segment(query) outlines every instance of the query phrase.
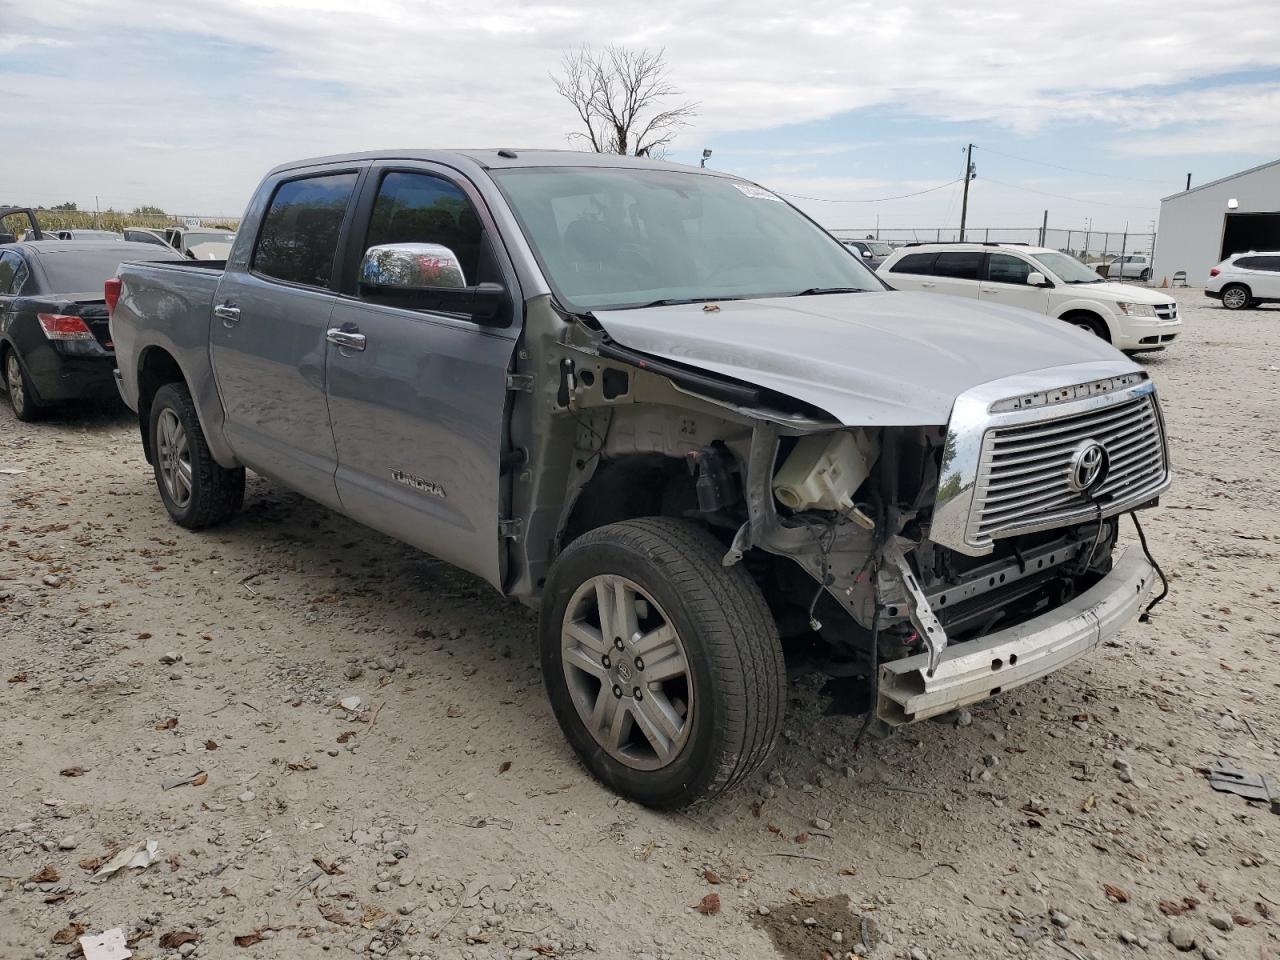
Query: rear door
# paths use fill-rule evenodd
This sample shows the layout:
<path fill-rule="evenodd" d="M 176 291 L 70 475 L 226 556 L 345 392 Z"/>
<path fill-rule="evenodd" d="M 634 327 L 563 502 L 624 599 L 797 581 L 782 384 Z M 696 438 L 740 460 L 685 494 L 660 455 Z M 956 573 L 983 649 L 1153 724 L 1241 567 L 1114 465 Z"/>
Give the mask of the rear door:
<path fill-rule="evenodd" d="M 1280 256 L 1250 255 L 1237 259 L 1234 265 L 1238 272 L 1242 274 L 1241 278 L 1249 287 L 1254 297 L 1262 299 L 1280 298 Z"/>
<path fill-rule="evenodd" d="M 355 348 L 329 343 L 326 355 L 328 403 L 338 455 L 337 486 L 345 514 L 481 576 L 501 589 L 498 520 L 503 517 L 500 460 L 505 428 L 506 374 L 519 327 L 517 284 L 488 212 L 473 186 L 455 172 L 435 164 L 398 162 L 375 165 L 368 176 L 348 250 L 343 292 L 330 320 L 331 329 L 359 339 Z M 370 246 L 408 243 L 445 245 L 457 255 L 467 284 L 500 282 L 511 295 L 496 323 L 477 324 L 469 315 L 390 302 L 358 284 L 358 264 Z"/>
<path fill-rule="evenodd" d="M 1041 313 L 1047 313 L 1048 308 L 1049 288 L 1028 285 L 1027 280 L 1031 272 L 1040 272 L 1038 267 L 1034 266 L 1028 261 L 1014 254 L 1004 253 L 990 253 L 987 257 L 985 279 L 981 282 L 979 300 L 1019 307 Z"/>
<path fill-rule="evenodd" d="M 980 280 L 986 255 L 984 251 L 972 250 L 946 251 L 939 253 L 933 267 L 933 292 L 976 300 L 979 296 Z"/>
<path fill-rule="evenodd" d="M 362 170 L 348 166 L 282 180 L 275 186 L 246 269 L 238 266 L 225 272 L 216 290 L 210 328 L 212 360 L 226 415 L 226 432 L 237 454 L 254 470 L 277 478 L 311 498 L 334 507 L 338 502 L 334 481 L 337 459 L 325 397 L 325 337 L 334 305 L 340 243 Z"/>

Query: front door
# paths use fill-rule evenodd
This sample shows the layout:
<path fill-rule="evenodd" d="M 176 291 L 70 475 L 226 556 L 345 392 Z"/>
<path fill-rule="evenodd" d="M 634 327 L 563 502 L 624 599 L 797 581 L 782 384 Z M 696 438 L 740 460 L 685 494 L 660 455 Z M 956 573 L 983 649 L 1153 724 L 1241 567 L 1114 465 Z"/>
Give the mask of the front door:
<path fill-rule="evenodd" d="M 355 192 L 359 172 L 346 170 L 280 182 L 270 200 L 250 263 L 226 271 L 216 290 L 210 329 L 212 360 L 225 409 L 227 434 L 240 458 L 256 471 L 278 479 L 314 500 L 337 507 L 335 484 L 336 450 L 325 400 L 325 338 L 336 297 L 331 288 L 342 225 Z"/>
<path fill-rule="evenodd" d="M 980 301 L 1019 307 L 1043 314 L 1048 312 L 1048 287 L 1028 286 L 1027 279 L 1031 272 L 1042 272 L 1028 261 L 1018 256 L 1002 253 L 992 253 L 988 256 L 986 278 L 980 283 Z"/>
<path fill-rule="evenodd" d="M 517 297 L 512 295 L 494 323 L 479 324 L 469 315 L 388 302 L 358 283 L 358 270 L 350 270 L 329 324 L 337 341 L 327 344 L 327 397 L 338 457 L 337 486 L 344 513 L 482 577 L 501 589 L 499 520 L 503 516 L 500 461 L 504 435 L 507 371 L 518 330 Z M 513 295 L 517 289 L 513 272 L 503 260 L 486 208 L 467 182 L 450 172 L 426 163 L 383 165 L 371 170 L 355 222 L 363 240 L 349 247 L 353 264 L 370 247 L 387 244 L 440 244 L 454 251 L 467 285 L 497 281 Z"/>

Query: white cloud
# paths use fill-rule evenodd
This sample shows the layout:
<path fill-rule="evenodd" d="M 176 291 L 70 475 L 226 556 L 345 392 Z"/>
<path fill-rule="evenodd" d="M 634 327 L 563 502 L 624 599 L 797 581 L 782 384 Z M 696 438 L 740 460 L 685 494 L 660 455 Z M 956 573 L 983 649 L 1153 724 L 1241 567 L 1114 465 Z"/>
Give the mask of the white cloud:
<path fill-rule="evenodd" d="M 8 192 L 40 201 L 101 192 L 122 206 L 142 201 L 234 211 L 269 165 L 301 155 L 392 146 L 563 145 L 572 119 L 547 80 L 565 48 L 589 41 L 665 47 L 675 81 L 701 109 L 684 145 L 700 145 L 719 132 L 767 129 L 790 123 L 820 120 L 859 107 L 882 106 L 938 119 L 995 122 L 1024 134 L 1054 123 L 1101 122 L 1132 131 L 1118 145 L 1137 154 L 1188 148 L 1201 130 L 1241 153 L 1276 149 L 1276 87 L 1246 104 L 1214 89 L 1160 94 L 1149 91 L 1223 73 L 1280 67 L 1280 23 L 1273 0 L 1239 0 L 1230 19 L 1250 29 L 1223 29 L 1222 12 L 1197 0 L 1018 5 L 922 0 L 847 3 L 698 0 L 574 3 L 545 0 L 361 0 L 233 0 L 196 7 L 148 0 L 53 0 L 20 6 L 0 0 L 0 16 L 20 31 L 0 39 L 0 51 L 70 43 L 46 59 L 92 64 L 82 80 L 8 74 L 0 61 L 0 120 L 12 138 L 48 143 L 71 130 L 78 150 L 21 151 L 6 158 Z M 153 64 L 128 63 L 113 55 L 112 39 L 154 35 L 203 37 L 210 60 L 165 61 L 162 46 Z M 803 147 L 774 155 L 802 159 Z M 817 144 L 813 157 L 834 148 Z"/>

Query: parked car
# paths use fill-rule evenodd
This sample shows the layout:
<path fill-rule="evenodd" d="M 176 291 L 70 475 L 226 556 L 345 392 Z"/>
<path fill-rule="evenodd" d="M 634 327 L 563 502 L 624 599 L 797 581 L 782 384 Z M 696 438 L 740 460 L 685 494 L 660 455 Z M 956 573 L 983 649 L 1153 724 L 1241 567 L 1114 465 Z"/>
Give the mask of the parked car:
<path fill-rule="evenodd" d="M 230 253 L 236 234 L 225 230 L 214 230 L 202 228 L 175 227 L 167 229 L 164 233 L 164 239 L 172 247 L 190 259 L 202 260 L 225 261 Z"/>
<path fill-rule="evenodd" d="M 1149 281 L 1152 275 L 1151 258 L 1146 255 L 1133 254 L 1114 258 L 1107 263 L 1103 275 L 1109 279 L 1133 279 L 1143 282 Z"/>
<path fill-rule="evenodd" d="M 174 252 L 178 252 L 167 241 L 164 231 L 150 228 L 127 227 L 122 231 L 125 240 L 163 246 Z"/>
<path fill-rule="evenodd" d="M 122 241 L 126 238 L 121 234 L 113 231 L 90 229 L 64 229 L 62 230 L 49 230 L 43 231 L 46 237 L 50 239 L 92 241 Z"/>
<path fill-rule="evenodd" d="M 1250 252 L 1232 255 L 1211 269 L 1204 291 L 1206 296 L 1220 300 L 1227 309 L 1237 310 L 1257 306 L 1263 303 L 1280 302 L 1280 252 Z"/>
<path fill-rule="evenodd" d="M 115 362 L 102 286 L 114 274 L 122 259 L 146 260 L 166 256 L 155 248 L 121 241 L 74 241 L 51 243 L 44 240 L 0 245 L 0 372 L 16 417 L 26 422 L 38 419 L 50 404 L 69 400 L 114 398 L 117 394 L 113 373 Z"/>
<path fill-rule="evenodd" d="M 892 253 L 893 249 L 887 242 L 870 239 L 863 240 L 842 238 L 841 242 L 861 256 L 865 265 L 874 270 Z"/>
<path fill-rule="evenodd" d="M 0 206 L 0 244 L 12 243 L 22 239 L 42 239 L 45 235 L 41 230 L 35 210 L 28 207 Z"/>
<path fill-rule="evenodd" d="M 744 779 L 766 759 L 783 721 L 787 698 L 781 635 L 823 640 L 833 661 L 877 677 L 876 712 L 890 724 L 918 721 L 1037 679 L 1096 648 L 1136 615 L 1155 574 L 1143 554 L 1116 548 L 1119 515 L 1153 505 L 1171 482 L 1156 388 L 1144 370 L 1102 341 L 1004 306 L 891 291 L 823 229 L 771 191 L 729 175 L 634 157 L 502 150 L 349 155 L 289 164 L 271 171 L 253 196 L 227 263 L 126 263 L 106 288 L 123 398 L 134 409 L 162 503 L 175 523 L 195 530 L 226 520 L 242 506 L 246 467 L 482 578 L 499 592 L 540 608 L 539 641 L 547 693 L 564 733 L 586 766 L 608 786 L 642 803 L 666 808 L 712 796 Z"/>
<path fill-rule="evenodd" d="M 942 294 L 1016 307 L 1064 320 L 1130 353 L 1164 349 L 1176 339 L 1182 328 L 1177 303 L 1166 293 L 1105 280 L 1070 255 L 1047 248 L 997 243 L 927 243 L 901 248 L 878 269 L 879 275 L 894 288 Z"/>

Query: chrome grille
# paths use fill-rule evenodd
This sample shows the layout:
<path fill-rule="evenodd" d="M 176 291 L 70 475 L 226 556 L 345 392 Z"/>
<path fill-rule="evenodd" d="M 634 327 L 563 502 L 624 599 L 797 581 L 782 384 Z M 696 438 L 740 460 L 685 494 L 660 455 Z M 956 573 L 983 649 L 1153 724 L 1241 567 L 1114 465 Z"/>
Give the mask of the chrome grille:
<path fill-rule="evenodd" d="M 1154 308 L 1157 318 L 1168 320 L 1176 319 L 1178 314 L 1178 310 L 1176 302 L 1174 303 L 1157 304 Z"/>
<path fill-rule="evenodd" d="M 1167 474 L 1162 426 L 1153 396 L 1146 394 L 1082 413 L 988 430 L 983 439 L 975 495 L 969 521 L 968 540 L 974 544 L 1035 529 L 1043 529 L 1091 517 L 1097 507 L 1069 487 L 1069 466 L 1076 448 L 1084 441 L 1097 440 L 1108 453 L 1109 473 L 1094 495 L 1109 516 L 1117 504 L 1136 505 L 1163 488 Z"/>

